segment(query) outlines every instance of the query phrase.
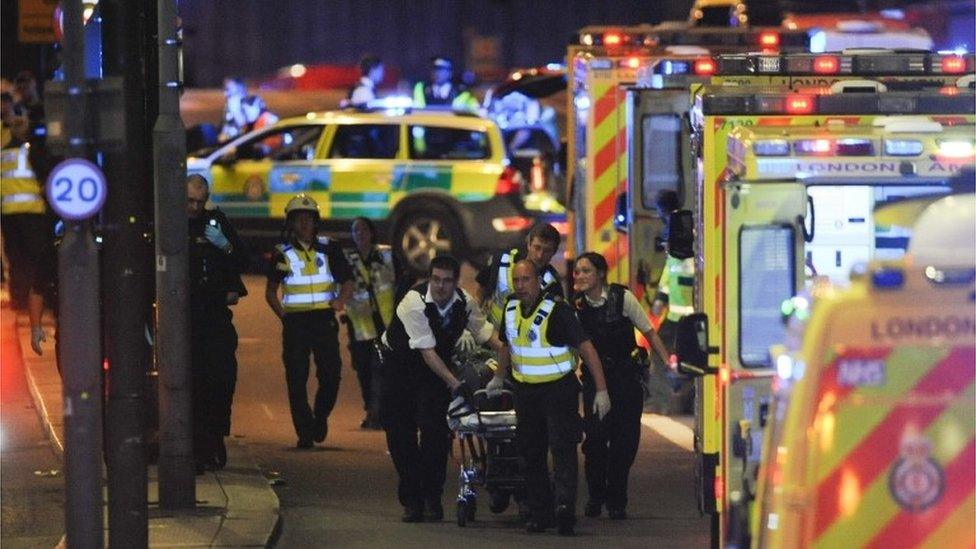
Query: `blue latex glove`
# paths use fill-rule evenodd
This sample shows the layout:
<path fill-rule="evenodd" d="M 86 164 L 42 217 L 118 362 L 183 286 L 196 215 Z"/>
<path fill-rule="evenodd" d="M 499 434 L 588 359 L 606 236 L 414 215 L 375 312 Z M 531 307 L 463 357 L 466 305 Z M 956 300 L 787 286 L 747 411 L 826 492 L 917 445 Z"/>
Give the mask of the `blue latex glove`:
<path fill-rule="evenodd" d="M 209 242 L 218 248 L 224 251 L 229 251 L 231 247 L 231 244 L 218 225 L 212 224 L 205 225 L 204 236 Z"/>

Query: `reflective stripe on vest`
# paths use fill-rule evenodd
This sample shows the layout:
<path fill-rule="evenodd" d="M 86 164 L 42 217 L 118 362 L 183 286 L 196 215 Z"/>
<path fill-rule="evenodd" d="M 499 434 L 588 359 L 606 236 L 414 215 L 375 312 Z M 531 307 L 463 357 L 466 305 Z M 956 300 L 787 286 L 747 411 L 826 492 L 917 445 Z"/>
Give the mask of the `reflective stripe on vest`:
<path fill-rule="evenodd" d="M 521 302 L 514 300 L 510 301 L 505 311 L 505 328 L 510 347 L 513 367 L 513 376 L 517 381 L 525 383 L 540 383 L 556 381 L 574 370 L 574 355 L 569 347 L 551 345 L 546 338 L 547 329 L 555 301 L 545 298 L 527 319 L 522 317 Z"/>
<path fill-rule="evenodd" d="M 293 247 L 283 252 L 287 261 L 291 272 L 283 281 L 283 296 L 282 303 L 286 312 L 295 312 L 326 309 L 330 307 L 330 302 L 336 298 L 336 285 L 330 271 L 326 254 L 313 248 L 314 254 L 310 266 Z"/>
<path fill-rule="evenodd" d="M 500 257 L 495 291 L 492 296 L 491 306 L 487 314 L 489 322 L 500 328 L 503 320 L 505 305 L 508 298 L 514 291 L 513 271 L 515 263 L 519 261 L 517 249 L 513 249 L 509 252 L 503 253 Z M 540 277 L 540 288 L 545 290 L 558 281 L 550 269 L 546 268 Z"/>
<path fill-rule="evenodd" d="M 3 214 L 44 213 L 46 209 L 40 184 L 37 182 L 35 174 L 31 168 L 28 160 L 29 144 L 26 143 L 16 148 L 8 148 L 0 151 L 0 206 Z"/>
<path fill-rule="evenodd" d="M 393 314 L 395 291 L 395 274 L 393 266 L 392 252 L 388 246 L 377 247 L 383 265 L 374 269 L 366 265 L 357 250 L 347 249 L 345 254 L 357 277 L 357 289 L 346 306 L 346 314 L 352 324 L 355 338 L 359 341 L 366 341 L 378 337 L 376 322 L 374 321 L 373 306 L 366 283 L 371 284 L 384 329 L 389 324 Z"/>

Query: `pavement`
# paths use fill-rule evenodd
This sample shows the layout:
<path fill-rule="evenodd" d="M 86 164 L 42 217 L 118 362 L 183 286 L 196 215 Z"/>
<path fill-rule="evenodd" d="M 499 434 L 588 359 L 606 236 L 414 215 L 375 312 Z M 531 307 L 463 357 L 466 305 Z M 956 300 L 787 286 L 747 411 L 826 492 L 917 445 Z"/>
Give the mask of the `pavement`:
<path fill-rule="evenodd" d="M 176 512 L 160 510 L 158 503 L 158 484 L 156 466 L 150 465 L 149 472 L 149 547 L 267 547 L 273 543 L 280 521 L 279 501 L 252 455 L 241 441 L 228 437 L 228 463 L 225 469 L 196 476 L 196 509 Z M 64 428 L 61 385 L 54 358 L 53 338 L 44 344 L 43 356 L 36 356 L 30 348 L 30 333 L 26 317 L 18 315 L 5 306 L 0 313 L 3 333 L 16 329 L 17 337 L 4 337 L 4 347 L 19 344 L 19 350 L 3 349 L 3 368 L 5 380 L 16 367 L 11 361 L 22 360 L 24 376 L 43 429 L 56 456 L 50 462 L 59 465 L 63 454 Z M 10 496 L 22 498 L 21 493 L 4 493 L 3 547 L 50 547 L 31 537 L 30 527 L 12 527 L 8 506 Z M 19 522 L 23 523 L 26 517 L 50 515 L 51 501 L 27 500 Z M 64 478 L 60 470 L 43 468 L 33 472 L 35 477 Z M 17 481 L 4 474 L 5 488 Z M 8 444 L 4 439 L 5 470 Z M 63 481 L 61 481 L 61 506 L 63 510 Z M 108 531 L 106 523 L 106 547 L 108 543 Z"/>

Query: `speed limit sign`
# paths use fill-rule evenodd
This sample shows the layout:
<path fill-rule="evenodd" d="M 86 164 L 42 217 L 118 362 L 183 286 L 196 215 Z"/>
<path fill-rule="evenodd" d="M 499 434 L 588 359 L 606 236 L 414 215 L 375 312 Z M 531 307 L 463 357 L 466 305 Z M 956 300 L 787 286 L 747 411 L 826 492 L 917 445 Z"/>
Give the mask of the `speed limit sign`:
<path fill-rule="evenodd" d="M 46 186 L 46 193 L 50 206 L 64 219 L 78 221 L 89 218 L 96 214 L 104 204 L 107 192 L 106 178 L 99 167 L 88 160 L 73 158 L 59 163 L 49 175 Z"/>

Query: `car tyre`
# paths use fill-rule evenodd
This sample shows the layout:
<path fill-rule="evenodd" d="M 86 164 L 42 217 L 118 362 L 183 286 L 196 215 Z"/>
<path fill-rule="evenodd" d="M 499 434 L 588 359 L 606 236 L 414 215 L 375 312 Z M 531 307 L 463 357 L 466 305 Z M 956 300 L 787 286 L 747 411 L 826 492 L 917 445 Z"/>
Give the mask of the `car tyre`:
<path fill-rule="evenodd" d="M 401 216 L 395 226 L 391 243 L 405 265 L 415 275 L 422 276 L 427 273 L 430 260 L 438 255 L 451 254 L 460 260 L 464 260 L 467 252 L 463 233 L 455 217 L 438 206 L 422 209 L 413 207 Z"/>

